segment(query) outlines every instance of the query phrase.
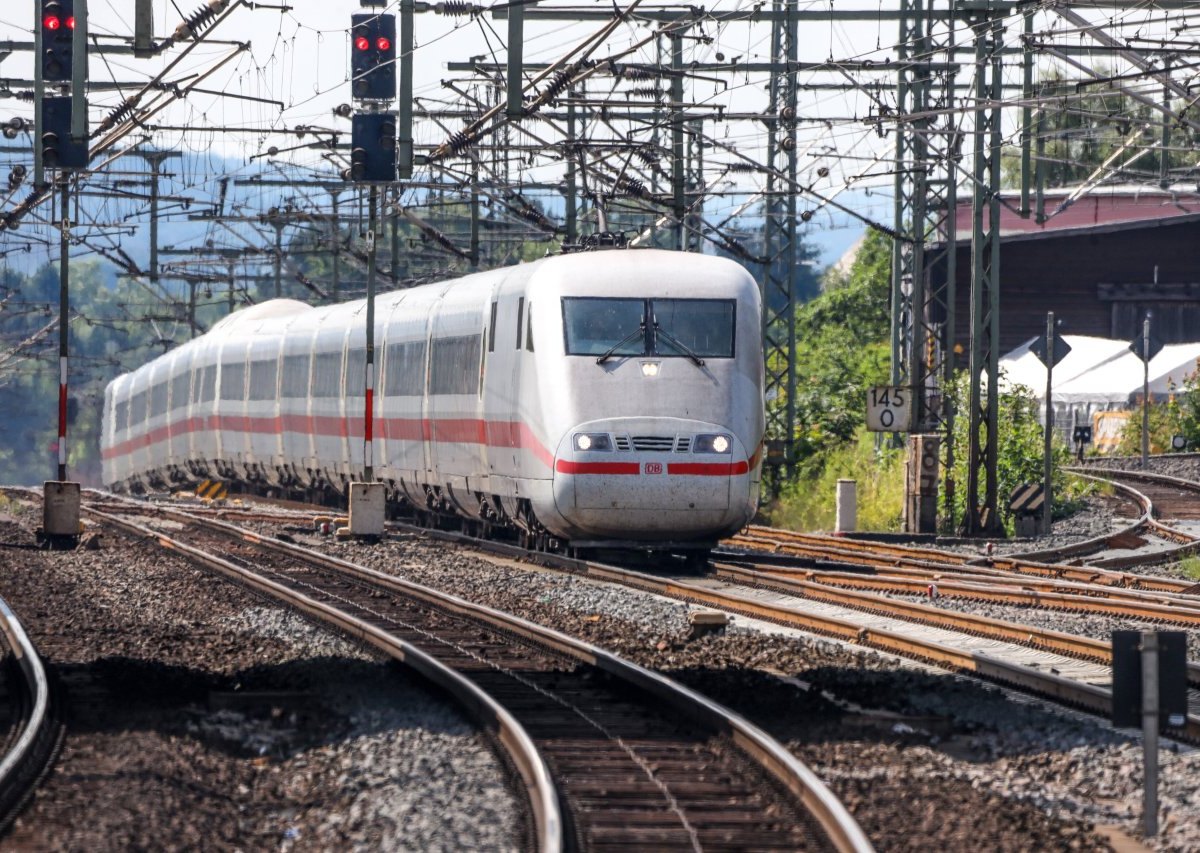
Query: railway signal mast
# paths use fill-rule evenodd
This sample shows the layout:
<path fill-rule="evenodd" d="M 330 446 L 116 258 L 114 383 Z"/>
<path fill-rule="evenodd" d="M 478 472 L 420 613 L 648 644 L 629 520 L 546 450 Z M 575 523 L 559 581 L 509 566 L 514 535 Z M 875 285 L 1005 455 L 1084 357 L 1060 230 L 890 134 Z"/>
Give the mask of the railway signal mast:
<path fill-rule="evenodd" d="M 88 141 L 86 116 L 87 40 L 87 0 L 35 0 L 35 118 L 34 181 L 38 190 L 46 186 L 45 170 L 57 171 L 61 202 L 60 241 L 59 374 L 57 458 L 57 480 L 44 483 L 44 512 L 40 538 L 49 545 L 76 543 L 79 535 L 80 484 L 67 481 L 68 362 L 69 354 L 69 296 L 70 172 L 87 167 Z M 46 96 L 46 85 L 60 90 L 65 94 Z"/>
<path fill-rule="evenodd" d="M 374 482 L 373 465 L 374 390 L 375 386 L 374 307 L 377 272 L 377 251 L 379 184 L 395 183 L 397 176 L 397 122 L 394 108 L 397 90 L 396 57 L 396 23 L 394 15 L 369 12 L 351 15 L 351 89 L 358 108 L 352 117 L 352 138 L 350 162 L 342 177 L 348 181 L 369 184 L 367 248 L 368 255 L 366 315 L 363 482 L 350 484 L 349 514 L 351 535 L 376 537 L 382 534 L 386 493 L 384 484 Z M 362 6 L 379 5 L 375 0 L 363 0 Z"/>

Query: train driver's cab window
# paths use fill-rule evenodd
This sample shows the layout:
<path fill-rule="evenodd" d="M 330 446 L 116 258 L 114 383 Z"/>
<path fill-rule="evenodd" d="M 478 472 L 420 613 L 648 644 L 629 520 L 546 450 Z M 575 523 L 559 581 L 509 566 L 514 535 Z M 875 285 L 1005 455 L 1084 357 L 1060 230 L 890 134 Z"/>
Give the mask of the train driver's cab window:
<path fill-rule="evenodd" d="M 645 334 L 645 299 L 581 298 L 566 297 L 563 301 L 566 352 L 570 355 L 603 355 L 610 352 L 612 356 L 639 356 L 647 353 L 647 342 Z"/>
<path fill-rule="evenodd" d="M 697 356 L 701 358 L 732 358 L 734 354 L 735 303 L 730 300 L 679 299 L 660 299 L 651 301 L 655 352 L 661 356 Z"/>
<path fill-rule="evenodd" d="M 564 330 L 567 355 L 680 357 L 689 358 L 730 358 L 734 357 L 735 321 L 735 304 L 733 300 L 697 299 L 622 299 L 579 297 L 563 298 Z"/>

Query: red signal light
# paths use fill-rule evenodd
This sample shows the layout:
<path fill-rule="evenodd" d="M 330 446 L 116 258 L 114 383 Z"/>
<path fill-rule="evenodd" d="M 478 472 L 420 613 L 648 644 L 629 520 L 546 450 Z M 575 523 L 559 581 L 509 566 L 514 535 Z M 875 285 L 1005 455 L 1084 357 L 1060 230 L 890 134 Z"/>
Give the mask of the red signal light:
<path fill-rule="evenodd" d="M 71 16 L 67 18 L 66 24 L 69 29 L 74 30 L 75 28 L 75 16 Z"/>
<path fill-rule="evenodd" d="M 355 40 L 355 48 L 361 51 L 367 51 L 370 47 L 370 42 L 368 38 L 364 36 L 358 36 Z"/>
<path fill-rule="evenodd" d="M 391 47 L 391 41 L 386 37 L 380 37 L 377 41 L 377 46 L 378 50 L 383 51 L 388 51 Z"/>
<path fill-rule="evenodd" d="M 45 28 L 52 31 L 57 31 L 62 25 L 61 19 L 55 15 L 47 15 L 45 18 L 43 23 Z"/>

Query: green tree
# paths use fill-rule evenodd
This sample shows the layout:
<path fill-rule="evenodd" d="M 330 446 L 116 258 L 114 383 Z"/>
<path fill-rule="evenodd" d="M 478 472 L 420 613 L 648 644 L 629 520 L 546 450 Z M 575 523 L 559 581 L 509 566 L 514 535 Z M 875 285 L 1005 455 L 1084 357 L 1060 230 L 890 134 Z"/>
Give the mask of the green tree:
<path fill-rule="evenodd" d="M 868 388 L 887 382 L 891 353 L 888 341 L 891 244 L 885 235 L 869 231 L 848 273 L 830 272 L 824 293 L 797 309 L 796 406 L 795 438 L 801 463 L 833 446 L 850 440 L 863 422 Z M 770 405 L 784 405 L 786 401 L 776 400 Z"/>
<path fill-rule="evenodd" d="M 997 437 L 997 483 L 1002 522 L 1008 532 L 1012 532 L 1013 520 L 1007 511 L 1007 498 L 1016 487 L 1024 483 L 1041 483 L 1044 476 L 1044 431 L 1038 398 L 1032 390 L 1023 386 L 1010 386 L 1000 392 Z M 942 519 L 944 531 L 951 532 L 960 524 L 965 514 L 968 469 L 969 397 L 969 375 L 963 372 L 957 375 L 949 392 L 959 416 L 955 420 L 954 434 L 957 451 L 953 470 L 954 494 L 952 517 Z M 1054 498 L 1054 515 L 1061 516 L 1070 511 L 1078 495 L 1078 488 L 1068 482 L 1064 467 L 1072 462 L 1070 450 L 1056 435 L 1052 442 L 1052 486 Z"/>
<path fill-rule="evenodd" d="M 1035 99 L 1043 106 L 1034 112 L 1035 136 L 1043 141 L 1040 169 L 1047 187 L 1071 186 L 1083 182 L 1102 164 L 1116 153 L 1112 168 L 1127 164 L 1113 176 L 1124 180 L 1151 181 L 1158 178 L 1164 155 L 1168 169 L 1189 165 L 1187 149 L 1195 142 L 1193 131 L 1176 123 L 1171 126 L 1173 149 L 1164 154 L 1159 145 L 1163 116 L 1160 112 L 1120 91 L 1105 79 L 1107 72 L 1099 67 L 1100 79 L 1081 82 L 1069 79 L 1058 69 L 1050 69 L 1036 85 Z M 1020 151 L 1014 147 L 1004 152 L 1003 180 L 1007 187 L 1020 184 Z M 1185 105 L 1177 102 L 1172 108 L 1180 111 Z"/>

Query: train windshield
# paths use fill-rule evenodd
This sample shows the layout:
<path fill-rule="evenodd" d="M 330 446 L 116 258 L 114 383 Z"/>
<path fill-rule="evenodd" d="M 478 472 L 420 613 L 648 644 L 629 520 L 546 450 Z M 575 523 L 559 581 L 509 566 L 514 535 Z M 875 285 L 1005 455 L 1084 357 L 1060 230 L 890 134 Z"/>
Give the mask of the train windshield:
<path fill-rule="evenodd" d="M 631 299 L 580 297 L 563 298 L 565 342 L 567 355 L 732 358 L 734 354 L 735 304 L 733 300 L 693 299 Z"/>
<path fill-rule="evenodd" d="M 566 352 L 571 355 L 603 355 L 611 352 L 612 356 L 638 356 L 648 353 L 645 332 L 645 300 L 604 298 L 563 298 Z"/>
<path fill-rule="evenodd" d="M 664 356 L 684 356 L 706 358 L 732 358 L 734 354 L 734 302 L 730 300 L 664 299 L 650 301 L 653 322 L 655 355 Z"/>

